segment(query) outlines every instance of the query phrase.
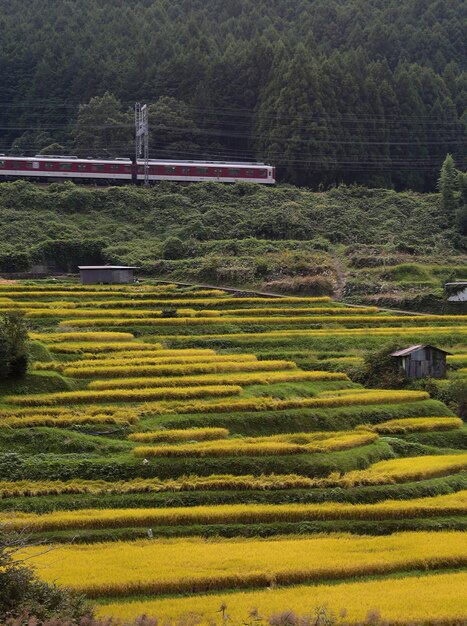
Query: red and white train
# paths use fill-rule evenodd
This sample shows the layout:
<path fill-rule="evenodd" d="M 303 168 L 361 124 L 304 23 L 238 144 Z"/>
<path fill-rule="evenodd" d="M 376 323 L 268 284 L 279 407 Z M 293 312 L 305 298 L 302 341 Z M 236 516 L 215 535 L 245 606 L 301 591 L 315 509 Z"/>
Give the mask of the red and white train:
<path fill-rule="evenodd" d="M 0 153 L 0 181 L 23 179 L 23 178 L 37 182 L 52 182 L 60 180 L 70 180 L 77 183 L 110 184 L 137 184 L 144 181 L 144 161 L 133 162 L 126 158 L 107 159 L 79 158 L 75 156 L 41 155 L 30 157 L 7 156 Z M 163 180 L 186 182 L 210 181 L 232 183 L 240 181 L 267 184 L 275 184 L 275 167 L 261 163 L 162 160 L 149 160 L 148 178 L 151 183 Z"/>

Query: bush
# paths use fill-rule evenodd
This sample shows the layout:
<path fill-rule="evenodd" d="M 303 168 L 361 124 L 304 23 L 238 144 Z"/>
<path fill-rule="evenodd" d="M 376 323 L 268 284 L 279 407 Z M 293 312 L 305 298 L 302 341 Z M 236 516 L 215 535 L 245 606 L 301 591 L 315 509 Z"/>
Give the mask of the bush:
<path fill-rule="evenodd" d="M 21 378 L 26 374 L 29 357 L 28 348 L 28 336 L 24 313 L 20 311 L 11 311 L 0 317 L 0 379 L 9 377 L 12 378 Z"/>
<path fill-rule="evenodd" d="M 391 356 L 392 352 L 396 351 L 399 347 L 395 345 L 390 345 L 378 350 L 367 352 L 364 357 L 364 364 L 360 367 L 356 367 L 349 374 L 354 381 L 369 387 L 389 389 L 399 389 L 404 387 L 408 381 L 404 373 L 401 369 L 398 360 Z"/>
<path fill-rule="evenodd" d="M 29 616 L 34 616 L 34 624 L 41 624 L 45 620 L 56 618 L 66 619 L 72 624 L 84 618 L 93 618 L 93 612 L 91 608 L 85 601 L 84 597 L 70 590 L 61 588 L 38 580 L 30 569 L 21 564 L 16 563 L 13 559 L 14 552 L 24 548 L 25 542 L 22 534 L 8 533 L 5 527 L 0 527 L 0 615 L 4 624 L 7 620 L 21 617 L 24 621 Z"/>

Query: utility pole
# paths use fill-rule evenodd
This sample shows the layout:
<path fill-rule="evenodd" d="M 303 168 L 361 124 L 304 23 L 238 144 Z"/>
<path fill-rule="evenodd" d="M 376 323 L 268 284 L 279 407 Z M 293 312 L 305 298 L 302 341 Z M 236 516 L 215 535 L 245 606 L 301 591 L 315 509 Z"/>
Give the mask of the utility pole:
<path fill-rule="evenodd" d="M 136 141 L 136 168 L 137 166 L 137 162 L 139 158 L 143 157 L 144 161 L 144 185 L 149 185 L 149 134 L 148 109 L 146 104 L 142 105 L 139 102 L 135 104 L 135 119 Z"/>

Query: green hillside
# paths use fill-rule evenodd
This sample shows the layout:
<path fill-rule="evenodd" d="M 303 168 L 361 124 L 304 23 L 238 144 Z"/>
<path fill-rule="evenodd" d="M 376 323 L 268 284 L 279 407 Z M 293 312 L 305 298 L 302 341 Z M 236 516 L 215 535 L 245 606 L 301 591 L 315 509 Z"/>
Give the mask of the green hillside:
<path fill-rule="evenodd" d="M 268 188 L 245 184 L 226 186 L 212 183 L 183 186 L 170 182 L 148 189 L 132 187 L 86 188 L 69 183 L 38 186 L 20 182 L 0 185 L 0 228 L 4 236 L 0 247 L 0 272 L 29 272 L 33 266 L 46 266 L 51 273 L 76 273 L 78 264 L 103 263 L 131 264 L 140 267 L 140 276 L 155 276 L 175 280 L 310 295 L 335 295 L 351 300 L 436 311 L 441 310 L 444 281 L 466 279 L 465 237 L 459 233 L 459 223 L 452 223 L 446 214 L 439 195 L 341 186 L 323 193 L 287 186 Z"/>

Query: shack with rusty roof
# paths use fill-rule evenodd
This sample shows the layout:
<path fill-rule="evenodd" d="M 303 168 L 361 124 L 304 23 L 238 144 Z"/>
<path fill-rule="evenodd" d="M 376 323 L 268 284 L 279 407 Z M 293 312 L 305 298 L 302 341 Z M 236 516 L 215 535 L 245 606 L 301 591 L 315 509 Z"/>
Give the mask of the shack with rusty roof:
<path fill-rule="evenodd" d="M 401 367 L 408 378 L 422 378 L 426 377 L 435 378 L 445 378 L 447 368 L 446 357 L 449 353 L 441 349 L 434 346 L 421 344 L 411 346 L 391 353 L 391 356 L 398 359 Z"/>

